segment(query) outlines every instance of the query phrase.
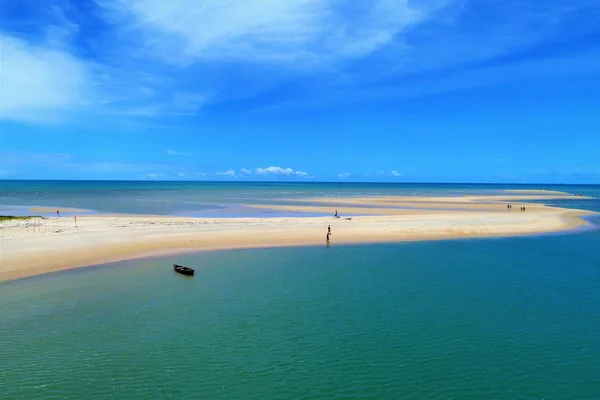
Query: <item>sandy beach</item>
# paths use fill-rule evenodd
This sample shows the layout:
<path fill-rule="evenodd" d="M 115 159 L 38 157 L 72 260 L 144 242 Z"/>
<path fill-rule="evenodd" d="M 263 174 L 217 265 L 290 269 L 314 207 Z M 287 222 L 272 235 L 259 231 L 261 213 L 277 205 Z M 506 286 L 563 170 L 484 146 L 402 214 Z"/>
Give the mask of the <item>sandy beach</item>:
<path fill-rule="evenodd" d="M 324 245 L 328 224 L 332 227 L 331 246 L 356 243 L 376 243 L 521 235 L 572 230 L 588 223 L 580 217 L 595 214 L 591 212 L 548 207 L 541 204 L 523 204 L 528 210 L 520 212 L 520 200 L 565 198 L 573 196 L 560 193 L 533 194 L 529 193 L 507 194 L 502 196 L 434 197 L 401 197 L 322 198 L 297 201 L 298 204 L 276 206 L 255 204 L 250 207 L 285 211 L 325 213 L 332 215 L 328 217 L 245 218 L 192 218 L 128 215 L 94 215 L 77 217 L 77 227 L 72 217 L 5 221 L 0 223 L 0 281 L 20 278 L 38 274 L 147 256 L 174 254 L 190 251 L 283 246 Z M 514 205 L 511 211 L 506 208 L 507 201 Z M 341 218 L 332 217 L 336 208 Z M 314 205 L 301 205 L 308 200 Z"/>

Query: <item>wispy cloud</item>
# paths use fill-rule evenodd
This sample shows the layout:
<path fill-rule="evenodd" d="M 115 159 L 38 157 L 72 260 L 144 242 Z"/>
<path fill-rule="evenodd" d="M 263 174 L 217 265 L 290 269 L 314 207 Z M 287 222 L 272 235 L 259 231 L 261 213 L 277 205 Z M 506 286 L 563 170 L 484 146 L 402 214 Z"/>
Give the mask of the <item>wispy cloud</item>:
<path fill-rule="evenodd" d="M 519 180 L 528 182 L 555 183 L 573 182 L 576 183 L 596 183 L 600 182 L 600 169 L 598 166 L 588 165 L 580 165 L 568 163 L 552 163 L 555 165 L 550 165 L 546 167 L 542 167 L 531 170 L 526 174 L 518 175 Z"/>
<path fill-rule="evenodd" d="M 71 10 L 70 2 L 48 0 L 46 13 L 38 13 L 35 2 L 19 11 L 32 20 L 15 29 L 1 31 L 3 79 L 0 83 L 0 119 L 33 122 L 55 122 L 84 115 L 143 120 L 156 117 L 166 117 L 180 120 L 210 110 L 210 106 L 253 99 L 241 111 L 265 110 L 270 111 L 280 108 L 422 96 L 536 76 L 567 76 L 595 73 L 600 65 L 592 45 L 582 46 L 574 54 L 568 44 L 595 33 L 597 0 L 582 0 L 569 4 L 559 1 L 492 1 L 484 3 L 468 0 L 358 0 L 350 2 L 327 0 L 98 0 L 85 7 L 88 16 Z M 553 58 L 545 53 L 548 43 L 566 49 Z M 294 90 L 282 90 L 302 78 L 309 83 Z M 241 66 L 245 74 L 232 74 L 231 70 Z M 92 18 L 98 20 L 96 24 L 85 23 Z"/>
<path fill-rule="evenodd" d="M 176 150 L 166 150 L 166 152 L 168 155 L 177 156 L 191 156 L 198 155 L 195 153 L 178 151 Z"/>
<path fill-rule="evenodd" d="M 390 43 L 399 32 L 427 17 L 427 8 L 419 7 L 406 0 L 359 0 L 351 7 L 345 7 L 335 1 L 291 0 L 282 1 L 264 0 L 207 0 L 200 2 L 193 0 L 116 0 L 100 2 L 115 24 L 124 26 L 123 35 L 137 34 L 144 44 L 145 51 L 150 52 L 169 62 L 188 64 L 197 60 L 228 60 L 282 62 L 300 62 L 314 64 L 322 61 L 359 57 L 370 53 Z M 429 2 L 429 8 L 437 2 Z"/>
<path fill-rule="evenodd" d="M 30 171 L 35 175 L 40 171 L 49 170 L 54 172 L 81 173 L 88 173 L 93 175 L 109 173 L 119 175 L 131 175 L 162 174 L 170 173 L 174 174 L 181 170 L 182 166 L 177 164 L 159 163 L 146 163 L 142 162 L 138 163 L 113 161 L 96 161 L 78 160 L 76 156 L 66 153 L 42 153 L 15 151 L 0 151 L 0 168 L 3 169 L 21 171 Z"/>
<path fill-rule="evenodd" d="M 173 172 L 181 168 L 177 165 L 157 163 L 135 163 L 121 162 L 101 161 L 88 163 L 82 162 L 72 162 L 60 164 L 53 166 L 57 169 L 81 171 L 85 171 L 93 173 L 103 173 L 107 172 L 120 173 L 133 173 L 151 170 L 158 171 L 165 171 Z"/>
<path fill-rule="evenodd" d="M 178 92 L 173 95 L 171 104 L 172 112 L 176 114 L 183 115 L 195 115 L 198 111 L 208 100 L 209 96 L 203 94 L 191 92 Z"/>
<path fill-rule="evenodd" d="M 65 153 L 43 153 L 20 151 L 0 151 L 0 171 L 5 171 L 7 175 L 14 175 L 14 171 L 19 171 L 27 175 L 38 176 L 40 172 L 49 171 L 56 173 L 79 174 L 84 173 L 94 177 L 109 174 L 116 177 L 174 178 L 181 177 L 208 177 L 246 179 L 251 177 L 258 176 L 262 178 L 282 177 L 291 179 L 296 178 L 312 178 L 307 172 L 275 166 L 254 169 L 240 168 L 237 172 L 232 168 L 215 172 L 208 172 L 200 171 L 193 165 L 183 162 L 168 163 L 104 161 L 80 159 L 75 154 Z"/>
<path fill-rule="evenodd" d="M 217 172 L 216 176 L 230 177 L 234 177 L 236 176 L 236 172 L 232 169 L 229 169 L 229 170 L 221 172 Z"/>
<path fill-rule="evenodd" d="M 403 176 L 403 174 L 395 170 L 386 171 L 380 170 L 373 175 L 378 176 L 384 176 L 399 177 Z"/>
<path fill-rule="evenodd" d="M 33 165 L 45 167 L 51 165 L 61 165 L 70 162 L 75 157 L 68 153 L 42 153 L 19 151 L 0 151 L 0 167 L 6 167 L 10 169 L 14 168 L 17 169 L 24 166 Z"/>
<path fill-rule="evenodd" d="M 340 173 L 336 175 L 340 178 L 346 178 L 350 176 L 350 173 L 346 172 L 342 173 Z"/>

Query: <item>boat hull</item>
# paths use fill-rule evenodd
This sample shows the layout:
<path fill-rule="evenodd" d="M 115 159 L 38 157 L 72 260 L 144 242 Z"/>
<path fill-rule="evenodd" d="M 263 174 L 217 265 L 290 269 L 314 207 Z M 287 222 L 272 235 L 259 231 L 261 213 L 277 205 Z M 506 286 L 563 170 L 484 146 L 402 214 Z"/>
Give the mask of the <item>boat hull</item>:
<path fill-rule="evenodd" d="M 190 268 L 175 264 L 172 266 L 174 267 L 174 271 L 183 275 L 192 276 L 194 275 L 195 271 L 195 270 Z"/>

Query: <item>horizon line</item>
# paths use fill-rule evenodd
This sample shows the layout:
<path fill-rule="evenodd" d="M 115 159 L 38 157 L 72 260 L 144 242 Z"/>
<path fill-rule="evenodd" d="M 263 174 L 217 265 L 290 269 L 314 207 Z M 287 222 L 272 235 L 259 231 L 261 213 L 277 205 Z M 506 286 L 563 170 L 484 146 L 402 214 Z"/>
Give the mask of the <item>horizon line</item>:
<path fill-rule="evenodd" d="M 117 182 L 134 182 L 138 183 L 143 182 L 166 183 L 237 183 L 267 183 L 290 184 L 359 184 L 363 183 L 382 184 L 439 184 L 490 185 L 561 185 L 566 186 L 570 185 L 593 186 L 599 186 L 600 182 L 596 183 L 566 183 L 534 182 L 457 182 L 423 181 L 350 181 L 346 180 L 342 181 L 289 181 L 267 180 L 243 180 L 239 181 L 223 180 L 159 180 L 141 179 L 137 180 L 131 179 L 23 179 L 8 178 L 4 179 L 0 179 L 0 182 L 10 181 L 21 182 Z"/>

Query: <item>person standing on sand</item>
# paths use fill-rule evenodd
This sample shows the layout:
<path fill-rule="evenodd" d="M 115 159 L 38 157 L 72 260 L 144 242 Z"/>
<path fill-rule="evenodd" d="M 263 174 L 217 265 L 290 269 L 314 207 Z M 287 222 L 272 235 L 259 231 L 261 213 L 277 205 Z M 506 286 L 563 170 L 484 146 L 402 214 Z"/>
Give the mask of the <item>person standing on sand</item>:
<path fill-rule="evenodd" d="M 338 215 L 338 211 L 336 208 L 335 212 L 335 216 L 337 219 Z"/>
<path fill-rule="evenodd" d="M 57 217 L 60 218 L 60 210 L 59 209 L 55 212 L 57 213 Z"/>
<path fill-rule="evenodd" d="M 331 235 L 331 227 L 332 226 L 328 225 L 328 235 Z"/>
<path fill-rule="evenodd" d="M 77 218 L 78 217 L 74 216 L 75 227 L 78 228 L 77 219 Z"/>

